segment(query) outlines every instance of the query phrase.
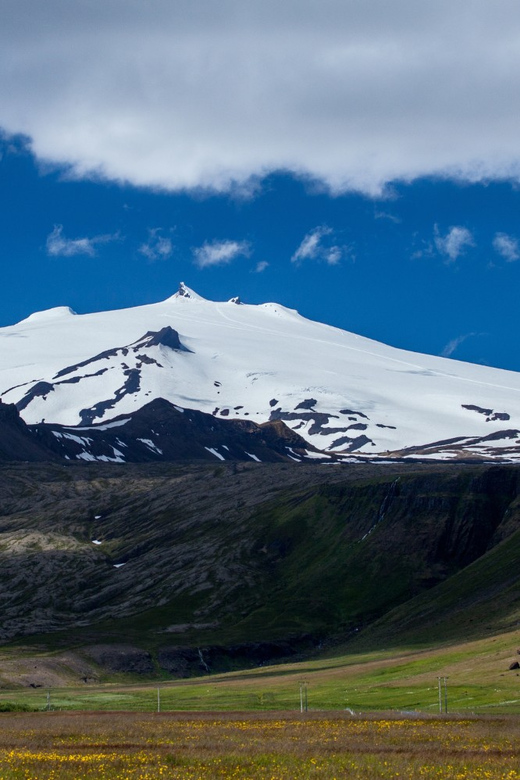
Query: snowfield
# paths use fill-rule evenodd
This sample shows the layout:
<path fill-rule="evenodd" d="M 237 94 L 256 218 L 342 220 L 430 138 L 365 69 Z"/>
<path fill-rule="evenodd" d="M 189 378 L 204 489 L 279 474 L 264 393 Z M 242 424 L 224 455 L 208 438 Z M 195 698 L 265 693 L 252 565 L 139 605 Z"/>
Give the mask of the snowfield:
<path fill-rule="evenodd" d="M 514 460 L 520 457 L 520 374 L 397 349 L 306 318 L 276 303 L 257 305 L 207 301 L 182 284 L 178 293 L 160 303 L 122 310 L 77 316 L 67 306 L 36 313 L 15 325 L 0 329 L 0 398 L 6 403 L 16 403 L 26 423 L 53 422 L 69 426 L 109 425 L 114 416 L 131 413 L 155 398 L 163 397 L 181 408 L 196 409 L 224 419 L 248 419 L 258 423 L 280 419 L 320 450 L 382 457 L 412 448 L 430 458 L 491 457 Z"/>

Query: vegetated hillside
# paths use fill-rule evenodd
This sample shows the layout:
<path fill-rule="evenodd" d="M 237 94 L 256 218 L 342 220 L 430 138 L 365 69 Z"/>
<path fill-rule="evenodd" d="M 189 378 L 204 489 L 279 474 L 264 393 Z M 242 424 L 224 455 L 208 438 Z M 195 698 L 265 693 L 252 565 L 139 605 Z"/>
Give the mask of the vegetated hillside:
<path fill-rule="evenodd" d="M 510 534 L 500 541 L 501 531 L 497 535 L 497 544 L 484 555 L 445 581 L 395 608 L 376 621 L 352 643 L 352 648 L 382 646 L 396 646 L 396 641 L 402 646 L 427 646 L 436 643 L 444 643 L 463 639 L 475 639 L 520 627 L 520 589 L 519 585 L 520 533 L 518 529 L 518 517 L 520 510 L 517 499 L 511 506 L 509 511 L 511 524 L 503 523 L 502 530 Z"/>
<path fill-rule="evenodd" d="M 0 466 L 0 580 L 1 640 L 35 641 L 40 647 L 83 647 L 89 658 L 110 668 L 151 674 L 160 668 L 173 675 L 258 662 L 309 649 L 323 641 L 342 642 L 370 631 L 373 623 L 424 593 L 449 592 L 452 581 L 464 595 L 467 611 L 490 597 L 484 573 L 471 581 L 471 570 L 493 567 L 493 594 L 507 587 L 512 608 L 520 590 L 512 562 L 520 531 L 520 469 L 513 466 L 335 465 L 224 463 L 212 467 L 206 464 L 92 465 L 22 464 Z M 428 624 L 435 616 L 436 605 L 424 597 Z M 517 619 L 505 609 L 499 617 L 502 628 Z M 396 622 L 386 636 L 399 641 Z M 493 629 L 492 616 L 481 630 Z M 412 621 L 421 621 L 420 610 Z"/>

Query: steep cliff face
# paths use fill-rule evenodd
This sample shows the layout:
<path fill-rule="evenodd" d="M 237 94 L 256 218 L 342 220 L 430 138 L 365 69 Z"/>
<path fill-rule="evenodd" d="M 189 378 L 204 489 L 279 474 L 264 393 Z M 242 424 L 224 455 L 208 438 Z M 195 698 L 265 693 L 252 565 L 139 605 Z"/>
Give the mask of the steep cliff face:
<path fill-rule="evenodd" d="M 5 404 L 0 401 L 0 462 L 19 461 L 50 461 L 57 460 L 58 456 L 53 453 L 36 437 L 32 435 L 30 429 L 20 417 L 14 404 Z"/>
<path fill-rule="evenodd" d="M 379 466 L 308 466 L 300 464 L 221 464 L 215 466 L 131 465 L 13 465 L 0 467 L 0 600 L 2 641 L 40 633 L 52 645 L 68 646 L 73 628 L 76 644 L 140 643 L 146 650 L 168 656 L 168 648 L 214 648 L 242 648 L 237 657 L 246 657 L 251 643 L 288 642 L 292 648 L 328 637 L 343 641 L 361 633 L 379 619 L 450 582 L 491 557 L 500 562 L 500 553 L 520 534 L 520 470 L 512 466 L 475 467 Z M 465 592 L 466 608 L 485 596 L 481 579 Z M 494 594 L 501 592 L 500 567 L 494 566 Z M 508 574 L 509 592 L 520 594 L 518 579 Z"/>
<path fill-rule="evenodd" d="M 257 520 L 265 535 L 259 538 L 257 552 L 263 549 L 271 565 L 269 576 L 270 596 L 253 616 L 256 623 L 261 615 L 266 622 L 279 623 L 281 613 L 289 624 L 291 615 L 322 626 L 345 635 L 359 631 L 398 604 L 402 603 L 444 581 L 485 555 L 501 541 L 513 535 L 520 527 L 519 473 L 516 469 L 492 468 L 484 469 L 440 469 L 435 471 L 323 485 L 310 495 L 280 503 Z"/>

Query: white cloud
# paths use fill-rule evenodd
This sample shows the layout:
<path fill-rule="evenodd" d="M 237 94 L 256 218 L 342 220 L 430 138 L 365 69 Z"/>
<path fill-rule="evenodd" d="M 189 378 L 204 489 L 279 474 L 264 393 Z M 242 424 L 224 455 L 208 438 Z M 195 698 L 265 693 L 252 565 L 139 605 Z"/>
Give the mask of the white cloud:
<path fill-rule="evenodd" d="M 261 273 L 266 270 L 269 265 L 269 262 L 265 261 L 260 261 L 256 264 L 255 271 L 257 273 Z"/>
<path fill-rule="evenodd" d="M 476 335 L 476 333 L 468 333 L 457 337 L 448 342 L 440 354 L 444 357 L 450 357 L 465 340 Z"/>
<path fill-rule="evenodd" d="M 448 262 L 455 262 L 461 254 L 463 254 L 467 248 L 475 246 L 475 243 L 472 234 L 467 228 L 460 226 L 451 227 L 445 236 L 441 236 L 436 224 L 434 239 L 435 245 L 438 252 L 446 256 Z"/>
<path fill-rule="evenodd" d="M 251 247 L 248 241 L 237 241 L 225 240 L 221 241 L 205 242 L 202 246 L 194 249 L 193 252 L 195 260 L 195 264 L 200 268 L 204 268 L 212 266 L 228 264 L 240 256 L 249 256 L 251 253 Z"/>
<path fill-rule="evenodd" d="M 497 233 L 493 240 L 493 247 L 497 253 L 501 255 L 507 262 L 512 262 L 518 260 L 520 257 L 520 251 L 518 239 L 514 238 L 514 237 L 504 233 Z"/>
<path fill-rule="evenodd" d="M 140 245 L 138 251 L 146 257 L 152 262 L 159 259 L 168 259 L 173 254 L 173 245 L 170 238 L 160 235 L 160 228 L 153 228 L 148 231 L 149 235 L 148 241 Z"/>
<path fill-rule="evenodd" d="M 148 0 L 145 13 L 137 0 L 92 0 L 74 3 L 63 0 L 3 0 L 0 34 L 0 124 L 10 133 L 25 133 L 33 139 L 33 149 L 41 160 L 68 164 L 72 175 L 98 175 L 139 185 L 176 189 L 205 186 L 223 190 L 278 168 L 322 179 L 334 190 L 358 189 L 374 193 L 391 180 L 438 174 L 474 181 L 509 176 L 520 179 L 519 127 L 520 5 L 517 0 L 434 0 L 369 0 L 283 0 Z"/>
<path fill-rule="evenodd" d="M 307 259 L 324 261 L 330 265 L 334 265 L 338 264 L 343 256 L 345 249 L 333 243 L 332 240 L 327 241 L 328 236 L 331 240 L 334 236 L 334 232 L 329 226 L 319 226 L 310 231 L 304 238 L 299 246 L 291 258 L 291 262 L 298 264 Z"/>
<path fill-rule="evenodd" d="M 60 256 L 69 257 L 79 255 L 95 256 L 97 252 L 97 245 L 104 244 L 117 239 L 119 235 L 100 235 L 89 238 L 68 239 L 63 234 L 63 225 L 55 225 L 53 231 L 47 236 L 46 245 L 47 253 L 51 256 Z"/>
<path fill-rule="evenodd" d="M 384 219 L 389 221 L 395 224 L 399 224 L 403 221 L 398 217 L 390 213 L 382 211 L 376 211 L 374 215 L 375 219 Z"/>
<path fill-rule="evenodd" d="M 332 246 L 324 251 L 324 260 L 330 265 L 335 265 L 339 263 L 342 257 L 342 249 L 338 246 Z"/>

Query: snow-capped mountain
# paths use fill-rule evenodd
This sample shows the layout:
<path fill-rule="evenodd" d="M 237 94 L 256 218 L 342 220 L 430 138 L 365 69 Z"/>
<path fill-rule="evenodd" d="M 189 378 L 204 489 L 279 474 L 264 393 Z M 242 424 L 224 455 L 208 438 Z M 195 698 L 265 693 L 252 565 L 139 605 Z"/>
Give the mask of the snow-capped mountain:
<path fill-rule="evenodd" d="M 397 349 L 308 319 L 278 304 L 243 305 L 237 297 L 225 302 L 206 301 L 183 284 L 177 293 L 163 302 L 124 310 L 78 315 L 65 306 L 34 314 L 16 325 L 0 329 L 0 398 L 6 403 L 15 403 L 26 423 L 50 423 L 87 428 L 136 411 L 158 397 L 184 408 L 202 411 L 222 419 L 243 419 L 261 423 L 280 419 L 317 449 L 351 456 L 455 458 L 480 457 L 520 459 L 520 374 Z"/>

